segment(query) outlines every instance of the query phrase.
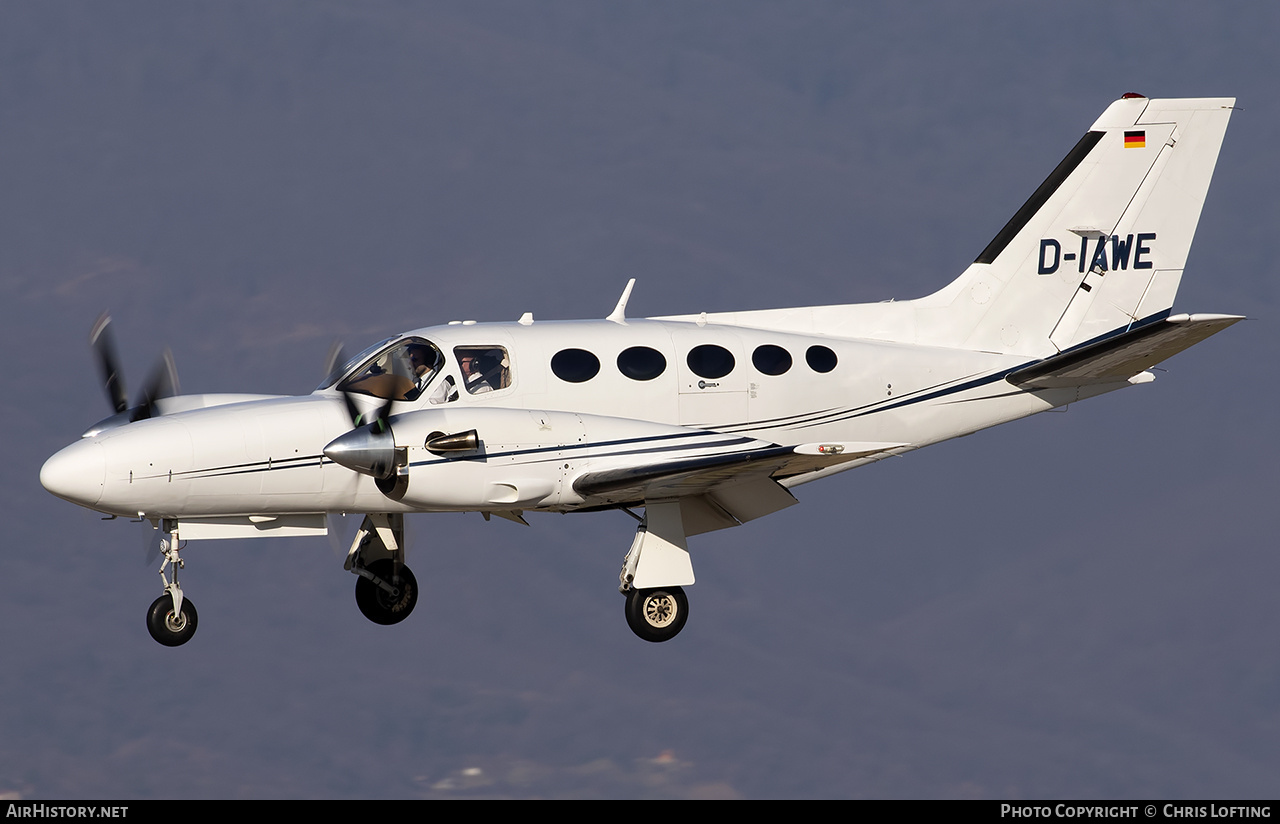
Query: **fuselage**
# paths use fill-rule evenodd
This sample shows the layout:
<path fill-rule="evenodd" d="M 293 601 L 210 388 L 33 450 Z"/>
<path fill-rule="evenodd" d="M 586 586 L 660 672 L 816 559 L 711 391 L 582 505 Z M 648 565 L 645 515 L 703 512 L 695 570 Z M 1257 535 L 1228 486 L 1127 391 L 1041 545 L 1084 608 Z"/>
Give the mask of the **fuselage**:
<path fill-rule="evenodd" d="M 422 341 L 437 349 L 440 359 L 427 387 L 413 400 L 390 400 L 389 421 L 410 478 L 411 494 L 389 497 L 371 478 L 324 457 L 325 446 L 354 429 L 337 379 L 307 396 L 262 398 L 226 403 L 211 395 L 206 405 L 113 428 L 84 438 L 51 458 L 41 474 L 48 489 L 78 504 L 113 515 L 174 518 L 302 513 L 531 509 L 568 511 L 602 504 L 573 490 L 576 475 L 633 461 L 709 454 L 738 448 L 830 442 L 891 442 L 906 451 L 1076 400 L 1077 390 L 1025 392 L 1002 379 L 1026 357 L 702 323 L 652 320 L 513 323 L 453 324 L 408 332 L 347 365 L 347 375 L 406 341 Z M 433 454 L 423 446 L 430 436 L 475 429 L 481 449 L 465 456 Z M 478 351 L 492 353 L 491 385 L 472 393 L 460 360 Z M 789 486 L 864 463 L 855 461 L 786 478 Z M 349 392 L 366 411 L 386 401 Z M 448 395 L 430 393 L 447 382 L 456 388 Z"/>

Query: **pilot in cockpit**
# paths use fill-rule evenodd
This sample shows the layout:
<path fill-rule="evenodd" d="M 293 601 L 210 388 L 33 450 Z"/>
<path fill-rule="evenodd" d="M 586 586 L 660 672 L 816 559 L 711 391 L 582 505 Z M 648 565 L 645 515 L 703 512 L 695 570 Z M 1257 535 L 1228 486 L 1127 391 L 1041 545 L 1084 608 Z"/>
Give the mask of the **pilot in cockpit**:
<path fill-rule="evenodd" d="M 434 374 L 437 359 L 434 352 L 427 346 L 420 344 L 411 344 L 406 347 L 406 356 L 410 362 L 414 387 L 405 396 L 418 397 L 430 381 Z"/>

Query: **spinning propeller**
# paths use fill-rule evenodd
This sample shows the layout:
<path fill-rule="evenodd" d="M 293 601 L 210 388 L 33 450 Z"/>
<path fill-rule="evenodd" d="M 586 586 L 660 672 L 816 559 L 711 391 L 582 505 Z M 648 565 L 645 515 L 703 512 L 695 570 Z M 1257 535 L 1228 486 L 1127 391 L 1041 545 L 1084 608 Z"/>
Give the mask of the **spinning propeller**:
<path fill-rule="evenodd" d="M 97 319 L 91 330 L 90 341 L 100 368 L 106 392 L 115 414 L 94 426 L 87 435 L 91 435 L 111 428 L 162 414 L 158 408 L 158 400 L 178 395 L 179 383 L 175 364 L 170 350 L 166 347 L 156 365 L 152 370 L 135 405 L 130 407 L 124 378 L 111 329 L 111 317 L 106 312 Z"/>
<path fill-rule="evenodd" d="M 388 398 L 374 408 L 369 407 L 372 396 L 355 393 L 350 390 L 343 390 L 342 394 L 346 410 L 352 422 L 352 429 L 326 446 L 323 451 L 324 455 L 336 463 L 354 471 L 374 477 L 380 488 L 387 492 L 395 487 L 397 471 L 399 467 L 398 454 L 388 419 L 393 400 Z M 347 361 L 344 349 L 340 342 L 335 341 L 329 351 L 326 363 L 326 385 L 340 378 L 339 372 Z"/>
<path fill-rule="evenodd" d="M 362 412 L 352 392 L 343 392 L 347 411 L 352 421 L 353 428 L 327 445 L 323 451 L 324 455 L 339 464 L 360 473 L 369 475 L 380 481 L 392 479 L 398 469 L 397 452 L 394 438 L 388 418 L 393 401 L 387 400 L 371 412 Z"/>
<path fill-rule="evenodd" d="M 325 456 L 336 463 L 356 472 L 373 477 L 379 490 L 395 501 L 404 497 L 408 482 L 408 451 L 406 447 L 397 447 L 389 418 L 392 405 L 398 398 L 382 399 L 373 395 L 341 389 L 345 406 L 353 428 L 328 444 L 322 451 Z M 437 431 L 428 436 L 424 445 L 427 450 L 437 454 L 473 452 L 478 448 L 479 440 L 475 429 L 451 435 Z M 329 377 L 326 384 L 337 380 L 344 359 L 341 346 L 335 344 L 330 350 L 327 367 Z"/>

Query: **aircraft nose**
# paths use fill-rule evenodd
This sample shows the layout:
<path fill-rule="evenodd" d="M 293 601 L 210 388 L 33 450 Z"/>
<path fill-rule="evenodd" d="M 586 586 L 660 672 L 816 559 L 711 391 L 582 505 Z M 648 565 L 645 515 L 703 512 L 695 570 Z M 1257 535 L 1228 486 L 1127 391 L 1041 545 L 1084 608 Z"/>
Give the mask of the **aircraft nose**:
<path fill-rule="evenodd" d="M 40 471 L 40 483 L 51 493 L 79 505 L 91 507 L 97 503 L 102 495 L 105 478 L 105 458 L 102 445 L 94 440 L 82 440 L 62 449 L 47 460 Z"/>

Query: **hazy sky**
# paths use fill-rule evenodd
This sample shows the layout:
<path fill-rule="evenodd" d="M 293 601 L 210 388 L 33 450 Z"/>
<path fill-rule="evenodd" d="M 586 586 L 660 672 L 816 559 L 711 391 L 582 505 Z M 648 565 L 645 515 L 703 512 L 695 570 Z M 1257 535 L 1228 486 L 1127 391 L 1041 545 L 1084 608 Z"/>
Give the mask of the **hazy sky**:
<path fill-rule="evenodd" d="M 0 3 L 0 338 L 13 363 L 4 397 L 4 518 L 11 531 L 0 587 L 0 797 L 685 797 L 1275 798 L 1280 767 L 1280 617 L 1277 613 L 1276 249 L 1280 10 L 1272 3 L 423 2 Z M 1252 318 L 1166 363 L 1155 382 L 800 488 L 801 504 L 746 526 L 692 539 L 697 576 L 687 628 L 670 644 L 646 645 L 627 630 L 615 581 L 635 525 L 623 514 L 530 517 L 531 528 L 472 515 L 410 517 L 410 561 L 425 592 L 413 617 L 391 629 L 361 618 L 338 549 L 325 540 L 203 542 L 184 551 L 183 589 L 200 606 L 201 628 L 190 645 L 166 650 L 147 636 L 144 611 L 161 590 L 140 525 L 109 522 L 48 495 L 36 481 L 40 463 L 109 411 L 86 345 L 92 319 L 109 308 L 135 390 L 165 344 L 172 347 L 186 392 L 309 392 L 335 336 L 355 350 L 396 331 L 459 319 L 604 317 L 632 276 L 631 316 L 919 297 L 959 275 L 1111 100 L 1125 93 L 1239 97 L 1174 311 L 1235 312 Z"/>

